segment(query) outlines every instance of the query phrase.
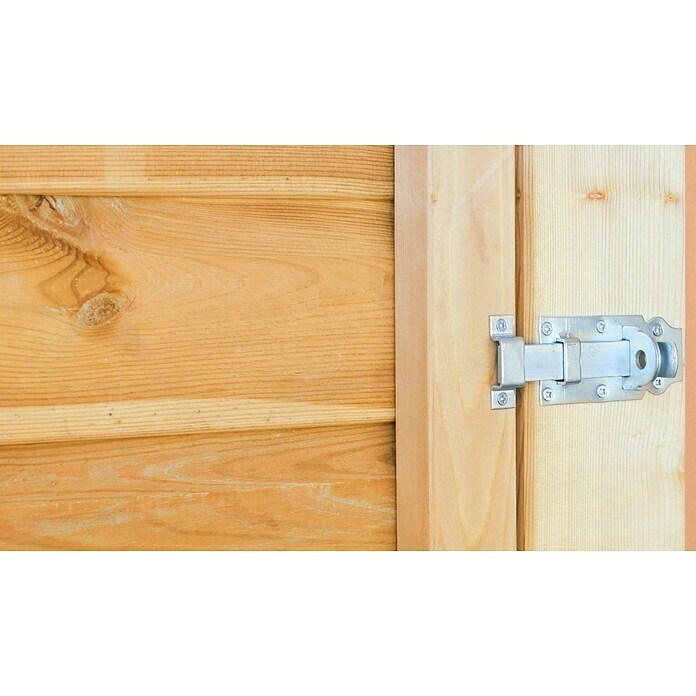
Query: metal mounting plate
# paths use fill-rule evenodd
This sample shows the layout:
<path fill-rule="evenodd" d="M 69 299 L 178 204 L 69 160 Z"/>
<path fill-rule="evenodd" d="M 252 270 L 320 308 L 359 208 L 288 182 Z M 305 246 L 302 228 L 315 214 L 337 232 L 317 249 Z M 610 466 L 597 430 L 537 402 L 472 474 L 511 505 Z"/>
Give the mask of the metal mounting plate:
<path fill-rule="evenodd" d="M 563 384 L 550 380 L 540 381 L 540 397 L 542 405 L 577 403 L 585 403 L 642 399 L 646 391 L 659 395 L 673 382 L 682 378 L 678 359 L 665 372 L 665 376 L 658 376 L 662 353 L 676 358 L 681 341 L 681 331 L 670 326 L 658 317 L 647 322 L 639 315 L 620 316 L 550 317 L 540 317 L 537 325 L 540 344 L 556 343 L 562 336 L 573 336 L 581 341 L 584 353 L 588 352 L 589 344 L 611 342 L 626 342 L 633 346 L 632 352 L 627 354 L 629 374 L 610 375 L 610 371 L 622 372 L 621 367 L 606 366 L 607 375 L 595 377 L 584 377 L 577 383 Z M 656 345 L 660 343 L 674 343 L 674 350 L 658 351 L 655 362 L 651 359 L 655 354 L 648 348 L 649 343 Z M 645 353 L 646 364 L 641 368 L 636 361 L 640 352 Z M 627 388 L 626 381 L 632 372 L 638 378 Z M 658 327 L 659 336 L 653 335 L 653 327 Z M 546 335 L 549 323 L 553 329 Z M 645 379 L 640 379 L 641 372 L 645 375 Z"/>
<path fill-rule="evenodd" d="M 672 383 L 682 379 L 682 331 L 671 326 L 658 316 L 646 322 L 640 315 L 543 317 L 538 318 L 538 344 L 525 344 L 522 338 L 515 336 L 514 318 L 510 316 L 494 316 L 490 318 L 489 333 L 492 339 L 498 342 L 498 384 L 491 390 L 491 409 L 510 408 L 516 404 L 516 389 L 528 381 L 539 381 L 540 404 L 547 405 L 586 403 L 641 399 L 647 391 L 659 395 Z"/>

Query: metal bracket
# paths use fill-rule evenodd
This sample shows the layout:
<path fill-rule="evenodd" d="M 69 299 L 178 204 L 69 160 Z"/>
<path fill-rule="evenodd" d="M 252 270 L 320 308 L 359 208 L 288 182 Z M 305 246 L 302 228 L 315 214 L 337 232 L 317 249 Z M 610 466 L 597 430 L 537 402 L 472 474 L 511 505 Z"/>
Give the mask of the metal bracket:
<path fill-rule="evenodd" d="M 642 398 L 647 390 L 656 395 L 663 393 L 669 385 L 682 379 L 683 365 L 682 330 L 672 327 L 659 316 L 646 322 L 640 315 L 616 316 L 557 317 L 540 317 L 538 321 L 539 344 L 526 344 L 523 338 L 516 336 L 514 316 L 508 315 L 490 316 L 489 330 L 490 338 L 498 343 L 497 384 L 491 388 L 491 409 L 513 408 L 516 404 L 516 389 L 531 381 L 540 381 L 540 401 L 542 405 L 615 401 Z"/>

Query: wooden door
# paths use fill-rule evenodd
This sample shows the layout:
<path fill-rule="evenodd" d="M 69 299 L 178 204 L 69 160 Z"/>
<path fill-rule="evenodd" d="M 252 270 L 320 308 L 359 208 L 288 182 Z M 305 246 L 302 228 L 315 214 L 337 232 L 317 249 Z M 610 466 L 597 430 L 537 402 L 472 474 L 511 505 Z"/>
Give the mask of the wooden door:
<path fill-rule="evenodd" d="M 132 147 L 2 147 L 0 157 L 0 549 L 277 549 L 284 548 L 385 549 L 395 548 L 393 154 L 392 147 L 218 147 L 154 148 Z"/>

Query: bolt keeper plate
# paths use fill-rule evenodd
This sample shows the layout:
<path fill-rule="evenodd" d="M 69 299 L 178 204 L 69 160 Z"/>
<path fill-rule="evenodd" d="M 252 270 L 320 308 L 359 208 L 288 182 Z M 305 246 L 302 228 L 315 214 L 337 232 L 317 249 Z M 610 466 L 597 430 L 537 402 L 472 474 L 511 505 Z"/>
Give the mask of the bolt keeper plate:
<path fill-rule="evenodd" d="M 643 398 L 646 390 L 659 395 L 672 383 L 682 379 L 682 331 L 671 326 L 658 316 L 646 322 L 640 315 L 608 316 L 542 317 L 538 318 L 538 344 L 525 344 L 522 338 L 515 335 L 514 317 L 507 315 L 490 317 L 489 330 L 491 338 L 498 342 L 498 383 L 491 390 L 491 407 L 495 409 L 510 408 L 516 404 L 516 389 L 528 381 L 539 381 L 540 404 L 545 405 L 602 402 Z"/>

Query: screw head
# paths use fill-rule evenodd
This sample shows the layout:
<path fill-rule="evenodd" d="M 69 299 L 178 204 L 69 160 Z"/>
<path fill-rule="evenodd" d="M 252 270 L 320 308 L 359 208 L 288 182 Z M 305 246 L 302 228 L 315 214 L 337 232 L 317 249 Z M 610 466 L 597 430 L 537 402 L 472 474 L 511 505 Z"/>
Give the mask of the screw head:
<path fill-rule="evenodd" d="M 499 318 L 496 323 L 496 329 L 501 332 L 508 330 L 507 329 L 507 322 L 504 318 Z"/>
<path fill-rule="evenodd" d="M 551 401 L 553 397 L 553 390 L 550 388 L 545 388 L 542 392 L 542 396 L 545 401 Z"/>
<path fill-rule="evenodd" d="M 662 378 L 658 377 L 653 381 L 653 385 L 654 387 L 659 389 L 663 387 L 663 382 Z"/>
<path fill-rule="evenodd" d="M 607 323 L 605 320 L 601 320 L 597 322 L 596 326 L 597 330 L 599 333 L 603 333 L 606 331 L 607 327 Z"/>
<path fill-rule="evenodd" d="M 658 337 L 662 335 L 664 330 L 661 324 L 655 324 L 652 328 L 652 332 L 654 336 Z"/>
<path fill-rule="evenodd" d="M 505 406 L 508 402 L 508 395 L 503 392 L 497 395 L 497 403 L 502 406 Z"/>
<path fill-rule="evenodd" d="M 600 398 L 604 398 L 607 396 L 608 392 L 607 386 L 603 384 L 600 384 L 597 388 L 596 392 L 597 394 Z"/>
<path fill-rule="evenodd" d="M 553 331 L 553 325 L 549 322 L 543 322 L 541 328 L 542 334 L 546 336 L 550 336 Z"/>

